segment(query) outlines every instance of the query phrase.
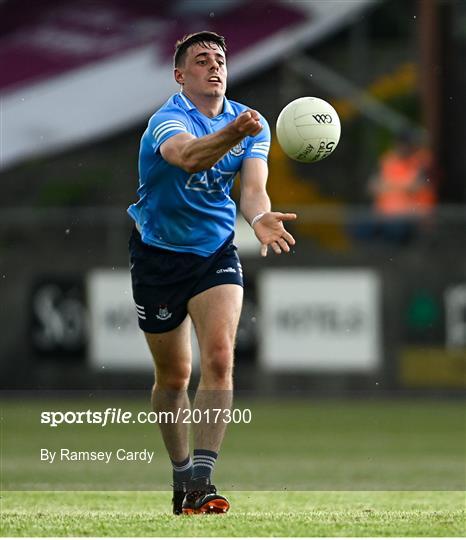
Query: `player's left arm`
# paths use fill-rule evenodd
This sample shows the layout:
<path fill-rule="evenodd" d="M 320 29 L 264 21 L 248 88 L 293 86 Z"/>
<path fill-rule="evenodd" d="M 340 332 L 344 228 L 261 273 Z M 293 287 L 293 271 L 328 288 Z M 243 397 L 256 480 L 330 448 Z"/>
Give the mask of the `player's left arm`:
<path fill-rule="evenodd" d="M 290 252 L 290 246 L 296 245 L 293 237 L 284 227 L 283 222 L 296 219 L 296 214 L 276 212 L 272 212 L 270 199 L 266 191 L 266 185 L 268 173 L 267 162 L 259 157 L 251 157 L 244 160 L 240 171 L 241 185 L 240 208 L 241 212 L 245 218 L 252 226 L 256 236 L 261 244 L 261 255 L 266 257 L 269 245 L 277 255 L 283 251 Z"/>

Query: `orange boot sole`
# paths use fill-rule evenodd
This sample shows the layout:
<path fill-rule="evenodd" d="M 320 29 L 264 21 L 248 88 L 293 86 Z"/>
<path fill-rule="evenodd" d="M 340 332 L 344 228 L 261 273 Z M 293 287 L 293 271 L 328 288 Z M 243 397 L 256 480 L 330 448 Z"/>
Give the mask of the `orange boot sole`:
<path fill-rule="evenodd" d="M 228 512 L 230 506 L 229 502 L 222 499 L 215 499 L 206 503 L 198 509 L 192 509 L 188 508 L 183 510 L 183 514 L 189 515 L 198 514 L 222 514 Z"/>

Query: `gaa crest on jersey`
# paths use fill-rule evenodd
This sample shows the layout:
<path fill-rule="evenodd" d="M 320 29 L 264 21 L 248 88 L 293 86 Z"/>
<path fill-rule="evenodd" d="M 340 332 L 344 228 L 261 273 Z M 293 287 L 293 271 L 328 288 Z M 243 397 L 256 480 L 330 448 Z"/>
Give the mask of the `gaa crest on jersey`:
<path fill-rule="evenodd" d="M 159 310 L 157 316 L 156 314 L 156 318 L 163 321 L 170 319 L 173 313 L 169 312 L 168 307 L 167 305 L 159 305 Z"/>
<path fill-rule="evenodd" d="M 244 154 L 245 150 L 243 146 L 243 144 L 241 140 L 240 142 L 231 149 L 230 152 L 234 157 L 238 157 Z"/>

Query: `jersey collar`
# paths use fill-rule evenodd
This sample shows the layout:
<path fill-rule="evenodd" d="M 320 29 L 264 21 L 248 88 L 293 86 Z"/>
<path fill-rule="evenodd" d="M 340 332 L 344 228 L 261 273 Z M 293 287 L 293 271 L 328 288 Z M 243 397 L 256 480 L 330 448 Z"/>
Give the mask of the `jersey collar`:
<path fill-rule="evenodd" d="M 196 106 L 181 92 L 177 94 L 180 98 L 180 103 L 181 107 L 187 111 L 197 110 Z M 224 114 L 228 114 L 232 116 L 236 116 L 230 103 L 226 97 L 224 97 L 223 111 L 217 116 L 220 116 Z"/>

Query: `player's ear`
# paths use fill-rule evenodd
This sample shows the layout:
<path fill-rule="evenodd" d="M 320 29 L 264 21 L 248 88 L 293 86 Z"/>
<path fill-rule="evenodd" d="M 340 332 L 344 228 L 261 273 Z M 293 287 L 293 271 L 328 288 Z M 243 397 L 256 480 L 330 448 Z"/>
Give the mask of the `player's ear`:
<path fill-rule="evenodd" d="M 174 71 L 174 77 L 177 83 L 181 85 L 185 84 L 184 83 L 184 76 L 183 72 L 179 68 L 175 68 Z"/>

